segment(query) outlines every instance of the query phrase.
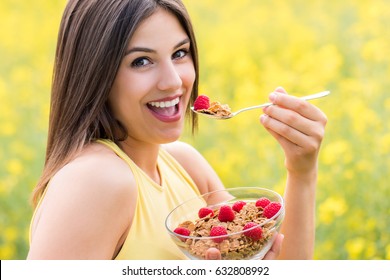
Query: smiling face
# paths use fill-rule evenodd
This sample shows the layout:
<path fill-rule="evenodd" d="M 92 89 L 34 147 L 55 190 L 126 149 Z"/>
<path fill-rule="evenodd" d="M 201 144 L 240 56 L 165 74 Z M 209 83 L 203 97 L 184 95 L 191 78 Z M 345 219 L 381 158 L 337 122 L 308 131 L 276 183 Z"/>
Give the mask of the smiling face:
<path fill-rule="evenodd" d="M 128 134 L 128 141 L 132 141 L 156 144 L 168 143 L 178 139 L 183 129 L 185 115 L 195 78 L 195 70 L 190 51 L 190 39 L 174 15 L 162 9 L 158 9 L 154 14 L 142 22 L 135 32 L 128 45 L 126 54 L 122 61 L 109 96 L 109 104 L 116 118 L 126 127 Z"/>

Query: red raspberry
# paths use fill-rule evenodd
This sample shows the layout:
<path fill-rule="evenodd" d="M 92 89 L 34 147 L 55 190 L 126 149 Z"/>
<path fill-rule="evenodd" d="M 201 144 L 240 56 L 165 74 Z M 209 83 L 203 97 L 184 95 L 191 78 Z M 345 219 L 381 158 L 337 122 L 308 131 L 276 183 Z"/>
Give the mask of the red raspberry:
<path fill-rule="evenodd" d="M 211 228 L 210 235 L 211 237 L 220 236 L 224 236 L 219 238 L 214 238 L 213 241 L 217 243 L 221 243 L 222 241 L 226 239 L 226 238 L 227 237 L 222 235 L 227 235 L 227 231 L 225 227 L 221 226 L 214 226 Z"/>
<path fill-rule="evenodd" d="M 260 240 L 262 236 L 262 232 L 263 232 L 261 227 L 257 227 L 259 225 L 254 222 L 249 222 L 244 226 L 243 230 L 245 230 L 249 229 L 253 227 L 256 227 L 251 230 L 247 231 L 244 232 L 244 235 L 250 238 L 254 241 Z"/>
<path fill-rule="evenodd" d="M 195 101 L 194 104 L 194 110 L 198 110 L 207 109 L 210 107 L 210 101 L 208 96 L 204 95 L 199 95 Z"/>
<path fill-rule="evenodd" d="M 281 204 L 277 202 L 272 202 L 269 204 L 264 208 L 263 215 L 264 216 L 267 218 L 271 218 L 276 215 L 281 208 Z"/>
<path fill-rule="evenodd" d="M 233 210 L 237 212 L 240 212 L 243 207 L 246 203 L 247 202 L 242 201 L 238 201 L 234 203 L 232 207 Z"/>
<path fill-rule="evenodd" d="M 189 236 L 190 234 L 190 230 L 186 228 L 181 227 L 177 227 L 174 231 L 175 233 L 180 235 Z M 187 238 L 179 237 L 182 242 L 183 240 L 183 243 L 186 239 Z"/>
<path fill-rule="evenodd" d="M 234 212 L 231 207 L 227 205 L 223 205 L 222 207 L 221 205 L 218 216 L 219 221 L 224 222 L 230 222 L 234 220 L 235 216 Z"/>
<path fill-rule="evenodd" d="M 271 201 L 267 198 L 265 197 L 261 197 L 263 198 L 258 199 L 255 204 L 258 207 L 260 207 L 264 209 L 270 202 Z"/>
<path fill-rule="evenodd" d="M 214 212 L 211 208 L 205 207 L 201 208 L 198 212 L 198 214 L 199 218 L 203 218 L 209 215 L 211 216 L 209 217 L 213 217 L 214 216 Z"/>

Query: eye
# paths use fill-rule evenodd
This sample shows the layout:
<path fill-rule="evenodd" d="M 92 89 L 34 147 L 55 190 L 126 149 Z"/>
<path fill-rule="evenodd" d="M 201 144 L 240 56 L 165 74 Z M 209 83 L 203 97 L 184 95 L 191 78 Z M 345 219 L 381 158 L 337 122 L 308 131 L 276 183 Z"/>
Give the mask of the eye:
<path fill-rule="evenodd" d="M 185 49 L 182 49 L 177 51 L 172 55 L 173 60 L 174 59 L 180 59 L 186 57 L 188 55 L 189 51 Z"/>
<path fill-rule="evenodd" d="M 151 64 L 151 62 L 148 58 L 144 57 L 142 57 L 135 59 L 131 64 L 131 66 L 136 68 L 141 67 L 147 66 L 147 65 Z"/>

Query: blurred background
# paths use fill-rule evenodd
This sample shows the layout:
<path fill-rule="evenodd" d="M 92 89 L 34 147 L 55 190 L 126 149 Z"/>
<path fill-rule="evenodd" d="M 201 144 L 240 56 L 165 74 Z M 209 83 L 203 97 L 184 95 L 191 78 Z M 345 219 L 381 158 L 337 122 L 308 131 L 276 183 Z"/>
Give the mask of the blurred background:
<path fill-rule="evenodd" d="M 229 105 L 234 110 L 268 101 L 268 94 L 281 85 L 291 94 L 300 96 L 330 89 L 331 96 L 312 101 L 328 115 L 327 132 L 321 148 L 317 197 L 316 259 L 390 259 L 390 184 L 387 178 L 390 166 L 390 0 L 335 1 L 313 0 L 272 1 L 268 0 L 185 0 L 197 34 L 201 65 L 200 92 Z M 57 31 L 66 0 L 0 0 L 0 259 L 25 259 L 28 249 L 28 228 L 32 213 L 30 195 L 42 169 L 46 144 L 51 76 Z M 267 187 L 283 193 L 286 175 L 282 150 L 274 140 L 259 124 L 260 111 L 251 111 L 229 121 L 217 121 L 200 117 L 198 131 L 193 137 L 188 129 L 182 138 L 198 148 L 210 162 L 228 187 L 247 186 Z"/>

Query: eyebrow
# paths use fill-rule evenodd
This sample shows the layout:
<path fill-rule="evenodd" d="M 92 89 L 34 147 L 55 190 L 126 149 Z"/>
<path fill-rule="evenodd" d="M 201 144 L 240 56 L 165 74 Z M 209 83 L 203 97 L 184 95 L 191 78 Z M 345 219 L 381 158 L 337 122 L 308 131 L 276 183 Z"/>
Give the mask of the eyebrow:
<path fill-rule="evenodd" d="M 152 49 L 144 47 L 133 47 L 125 52 L 125 56 L 126 56 L 132 53 L 137 52 L 155 53 L 156 53 L 156 51 Z M 176 49 L 180 47 L 185 44 L 190 43 L 190 39 L 188 38 L 186 38 L 175 45 L 173 49 Z"/>

